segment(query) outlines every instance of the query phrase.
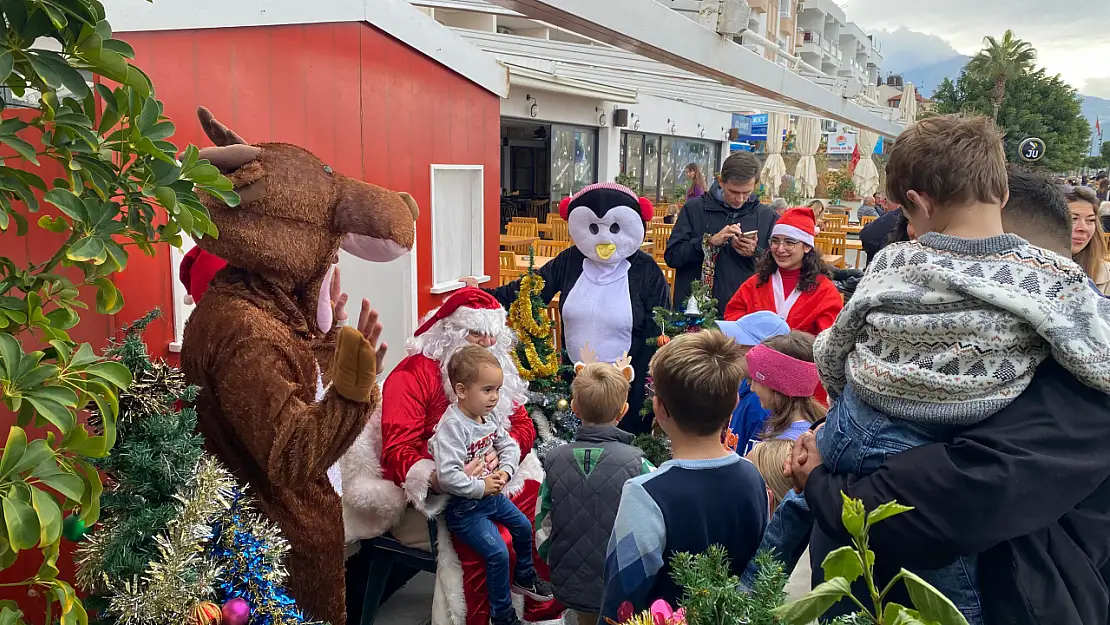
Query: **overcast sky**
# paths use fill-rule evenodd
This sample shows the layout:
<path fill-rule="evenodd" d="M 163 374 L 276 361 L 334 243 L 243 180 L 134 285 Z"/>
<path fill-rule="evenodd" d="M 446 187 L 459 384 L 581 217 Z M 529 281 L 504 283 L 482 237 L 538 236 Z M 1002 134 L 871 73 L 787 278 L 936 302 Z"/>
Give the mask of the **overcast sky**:
<path fill-rule="evenodd" d="M 914 48 L 921 51 L 924 60 L 932 55 L 943 61 L 946 43 L 961 54 L 972 55 L 981 49 L 984 35 L 992 35 L 999 38 L 1008 27 L 1019 37 L 1033 44 L 1039 53 L 1038 63 L 1059 74 L 1083 93 L 1110 99 L 1110 0 L 836 0 L 844 8 L 849 20 L 855 21 L 865 28 L 893 31 L 903 28 L 939 37 L 944 43 L 927 38 L 914 42 Z"/>

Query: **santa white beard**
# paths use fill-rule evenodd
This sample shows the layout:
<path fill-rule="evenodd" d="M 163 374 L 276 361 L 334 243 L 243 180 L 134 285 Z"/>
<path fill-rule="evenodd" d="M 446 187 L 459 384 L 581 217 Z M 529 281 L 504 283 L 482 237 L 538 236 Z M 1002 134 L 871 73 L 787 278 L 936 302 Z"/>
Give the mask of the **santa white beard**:
<path fill-rule="evenodd" d="M 471 343 L 466 339 L 470 333 L 469 329 L 453 322 L 448 318 L 438 322 L 426 332 L 409 340 L 406 344 L 406 355 L 421 354 L 439 363 L 444 388 L 449 401 L 455 403 L 457 399 L 448 377 L 447 368 L 450 359 L 459 349 Z M 490 349 L 502 368 L 504 378 L 497 405 L 490 417 L 507 430 L 510 428 L 510 418 L 517 406 L 524 405 L 527 401 L 528 383 L 522 379 L 511 355 L 516 342 L 516 337 L 512 330 L 502 323 L 500 330 L 496 333 L 497 341 Z"/>

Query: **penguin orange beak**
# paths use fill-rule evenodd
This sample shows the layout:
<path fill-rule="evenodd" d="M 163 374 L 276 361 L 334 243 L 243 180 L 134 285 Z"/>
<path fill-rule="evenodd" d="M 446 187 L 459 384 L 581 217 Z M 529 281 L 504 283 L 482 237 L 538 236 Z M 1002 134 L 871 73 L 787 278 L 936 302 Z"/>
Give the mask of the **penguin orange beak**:
<path fill-rule="evenodd" d="M 602 244 L 598 244 L 594 247 L 599 258 L 604 261 L 607 260 L 615 254 L 616 250 L 616 245 L 612 243 L 606 243 Z"/>

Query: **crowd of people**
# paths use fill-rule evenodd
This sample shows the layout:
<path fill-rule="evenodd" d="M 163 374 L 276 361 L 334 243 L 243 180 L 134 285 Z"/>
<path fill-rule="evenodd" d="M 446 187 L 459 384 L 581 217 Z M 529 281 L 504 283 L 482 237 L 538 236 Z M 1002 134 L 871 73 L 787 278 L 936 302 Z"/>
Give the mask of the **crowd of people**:
<path fill-rule="evenodd" d="M 535 622 L 573 608 L 581 625 L 617 618 L 622 604 L 641 610 L 658 598 L 677 603 L 683 591 L 670 577 L 671 555 L 723 545 L 736 574 L 751 582 L 756 552 L 771 548 L 790 571 L 808 547 L 814 564 L 847 539 L 839 520 L 841 490 L 872 508 L 894 499 L 916 510 L 873 530 L 880 586 L 907 566 L 947 595 L 972 625 L 1004 623 L 1105 623 L 1110 603 L 1103 574 L 1110 571 L 1110 466 L 1103 462 L 1110 411 L 1110 300 L 1105 298 L 1107 262 L 1095 191 L 1007 165 L 999 134 L 987 118 L 939 117 L 922 120 L 899 138 L 887 165 L 887 197 L 866 198 L 860 210 L 877 218 L 861 234 L 870 264 L 851 297 L 841 294 L 814 245 L 824 205 L 775 210 L 753 198 L 759 163 L 743 152 L 726 159 L 718 182 L 686 200 L 667 246 L 665 261 L 677 271 L 675 303 L 688 299 L 692 281 L 706 281 L 725 312 L 716 329 L 683 335 L 661 345 L 646 371 L 622 376 L 619 362 L 580 366 L 573 385 L 573 410 L 582 423 L 574 441 L 549 453 L 538 471 L 524 468 L 536 430 L 520 408 L 523 389 L 512 361 L 503 310 L 479 288 L 453 295 L 410 343 L 409 356 L 385 382 L 382 425 L 383 473 L 424 507 L 443 492 L 447 527 L 461 562 L 466 622 L 516 624 L 510 592 L 526 596 L 524 619 Z M 643 384 L 644 373 L 653 381 L 650 413 L 670 442 L 673 459 L 655 468 L 618 425 L 628 408 L 629 384 Z"/>

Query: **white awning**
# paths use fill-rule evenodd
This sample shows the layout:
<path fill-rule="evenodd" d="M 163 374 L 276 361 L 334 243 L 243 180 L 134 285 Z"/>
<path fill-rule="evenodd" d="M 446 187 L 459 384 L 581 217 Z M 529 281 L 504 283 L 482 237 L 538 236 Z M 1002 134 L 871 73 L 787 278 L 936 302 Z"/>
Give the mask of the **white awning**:
<path fill-rule="evenodd" d="M 814 112 L 753 94 L 744 90 L 610 46 L 572 43 L 496 33 L 454 29 L 461 37 L 509 66 L 511 76 L 517 67 L 542 68 L 564 79 L 625 88 L 633 92 L 684 102 L 724 112 L 778 112 L 792 115 L 818 117 Z M 873 106 L 875 115 L 890 115 L 890 108 Z"/>
<path fill-rule="evenodd" d="M 560 74 L 556 65 L 549 62 L 550 70 L 544 71 L 515 64 L 506 59 L 500 59 L 509 67 L 510 86 L 538 89 L 544 91 L 610 102 L 633 104 L 637 102 L 637 90 L 609 86 L 601 83 L 582 80 Z"/>

